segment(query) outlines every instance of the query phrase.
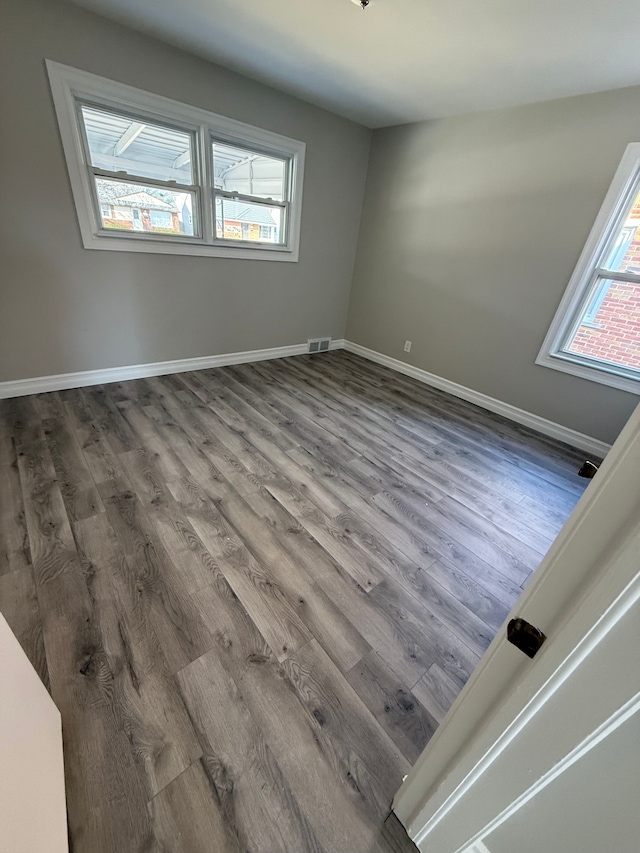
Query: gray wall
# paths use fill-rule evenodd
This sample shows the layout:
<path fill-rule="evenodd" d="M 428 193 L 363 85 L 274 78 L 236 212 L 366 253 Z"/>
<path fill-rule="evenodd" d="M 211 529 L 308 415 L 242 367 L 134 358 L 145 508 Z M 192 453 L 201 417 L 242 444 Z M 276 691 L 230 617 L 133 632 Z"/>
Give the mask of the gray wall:
<path fill-rule="evenodd" d="M 319 334 L 343 337 L 370 142 L 367 129 L 58 0 L 3 0 L 0 10 L 0 380 L 189 357 L 299 343 Z M 83 249 L 45 72 L 45 57 L 303 140 L 307 145 L 300 262 L 291 263 L 108 252 Z"/>
<path fill-rule="evenodd" d="M 312 335 L 344 335 L 370 137 L 367 129 L 58 0 L 21 0 L 0 5 L 0 381 L 43 375 L 299 343 Z M 627 142 L 640 139 L 640 87 L 375 131 L 347 330 L 350 339 L 599 438 L 612 441 L 637 400 L 635 396 L 534 365 L 534 359 Z M 46 57 L 304 140 L 307 152 L 300 260 L 298 264 L 90 251 L 82 247 L 44 67 Z M 414 341 L 411 355 L 401 348 L 405 339 Z"/>
<path fill-rule="evenodd" d="M 600 439 L 613 441 L 639 398 L 634 395 L 534 365 L 534 361 L 627 143 L 640 140 L 640 87 L 374 131 L 346 338 Z M 402 353 L 405 338 L 413 341 L 411 355 Z"/>

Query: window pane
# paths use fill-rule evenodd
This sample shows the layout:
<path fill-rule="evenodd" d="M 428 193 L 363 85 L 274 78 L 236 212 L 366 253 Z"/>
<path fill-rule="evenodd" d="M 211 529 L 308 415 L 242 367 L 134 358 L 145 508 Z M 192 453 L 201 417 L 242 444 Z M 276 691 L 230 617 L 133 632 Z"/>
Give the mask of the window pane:
<path fill-rule="evenodd" d="M 115 172 L 123 172 L 137 176 L 190 185 L 194 184 L 192 168 L 192 134 L 121 115 L 82 105 L 81 110 L 87 137 L 92 165 L 97 168 Z"/>
<path fill-rule="evenodd" d="M 628 215 L 617 235 L 611 250 L 602 268 L 612 271 L 640 274 L 640 192 L 636 197 Z"/>
<path fill-rule="evenodd" d="M 96 177 L 96 184 L 102 228 L 130 231 L 185 236 L 195 235 L 194 220 L 195 198 L 194 193 L 116 181 Z"/>
<path fill-rule="evenodd" d="M 213 142 L 214 187 L 218 189 L 267 199 L 284 200 L 286 167 L 287 161 L 271 157 L 221 143 Z"/>
<path fill-rule="evenodd" d="M 564 349 L 568 353 L 580 355 L 606 363 L 640 371 L 640 283 L 600 279 L 592 290 L 589 301 L 583 314 L 580 326 Z"/>
<path fill-rule="evenodd" d="M 271 207 L 266 204 L 250 203 L 216 197 L 216 235 L 218 239 L 226 239 L 268 243 L 282 243 L 284 238 L 283 208 L 279 207 Z"/>

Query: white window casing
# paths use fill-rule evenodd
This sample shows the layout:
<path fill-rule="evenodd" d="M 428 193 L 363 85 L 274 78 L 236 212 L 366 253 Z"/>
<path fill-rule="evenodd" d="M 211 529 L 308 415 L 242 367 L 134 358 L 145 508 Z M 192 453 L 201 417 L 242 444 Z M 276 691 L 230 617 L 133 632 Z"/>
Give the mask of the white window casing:
<path fill-rule="evenodd" d="M 640 274 L 614 270 L 604 267 L 612 253 L 615 241 L 623 231 L 625 219 L 640 189 L 640 143 L 631 143 L 627 147 L 553 320 L 536 360 L 537 364 L 634 393 L 640 394 L 640 370 L 566 351 L 579 324 L 592 324 L 595 313 L 594 306 L 599 307 L 604 296 L 600 289 L 609 281 L 640 283 Z"/>
<path fill-rule="evenodd" d="M 48 74 L 84 248 L 92 249 L 282 261 L 298 261 L 302 202 L 305 144 L 287 137 L 58 63 L 46 60 Z M 167 180 L 97 167 L 92 161 L 81 111 L 83 107 L 141 121 L 138 127 L 133 126 L 120 144 L 121 152 L 134 141 L 145 121 L 189 136 L 191 140 L 191 184 Z M 121 184 L 143 185 L 188 196 L 191 200 L 193 234 L 166 234 L 132 229 L 128 231 L 103 226 L 106 205 L 98 199 L 96 180 Z M 234 146 L 258 157 L 283 161 L 285 173 L 281 200 L 213 188 L 213 143 Z M 216 197 L 243 204 L 276 210 L 280 217 L 278 226 L 271 231 L 280 241 L 268 243 L 261 240 L 227 239 L 216 234 Z M 264 235 L 263 226 L 258 225 L 256 234 Z M 109 201 L 112 210 L 119 205 Z M 163 220 L 157 212 L 154 219 Z"/>

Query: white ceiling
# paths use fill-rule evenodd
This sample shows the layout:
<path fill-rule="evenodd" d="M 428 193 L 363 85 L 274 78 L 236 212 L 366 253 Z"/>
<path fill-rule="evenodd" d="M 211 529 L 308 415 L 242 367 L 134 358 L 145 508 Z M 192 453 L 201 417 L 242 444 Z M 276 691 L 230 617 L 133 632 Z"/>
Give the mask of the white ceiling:
<path fill-rule="evenodd" d="M 375 127 L 640 84 L 640 8 L 637 0 L 373 0 L 364 12 L 349 0 L 74 0 L 81 5 L 347 117 Z"/>

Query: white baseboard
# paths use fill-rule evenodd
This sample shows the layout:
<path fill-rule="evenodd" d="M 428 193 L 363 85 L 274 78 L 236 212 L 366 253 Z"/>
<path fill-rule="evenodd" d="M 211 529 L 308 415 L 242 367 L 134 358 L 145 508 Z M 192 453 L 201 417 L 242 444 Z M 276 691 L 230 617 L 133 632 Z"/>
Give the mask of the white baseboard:
<path fill-rule="evenodd" d="M 29 378 L 12 381 L 0 382 L 0 399 L 87 386 L 217 367 L 299 355 L 307 353 L 307 343 L 293 345 L 200 357 L 93 370 Z M 341 339 L 331 341 L 331 349 L 341 349 L 345 341 Z"/>
<path fill-rule="evenodd" d="M 519 408 L 386 355 L 347 340 L 343 341 L 344 349 L 349 351 L 460 398 L 565 443 L 599 457 L 605 457 L 612 445 Z"/>
<path fill-rule="evenodd" d="M 0 399 L 141 378 L 307 354 L 307 343 L 286 346 L 167 361 L 29 378 L 19 380 L 0 382 Z M 611 447 L 606 443 L 526 411 L 423 370 L 391 357 L 344 339 L 332 339 L 330 350 L 345 349 L 401 373 L 552 437 L 603 458 Z"/>

